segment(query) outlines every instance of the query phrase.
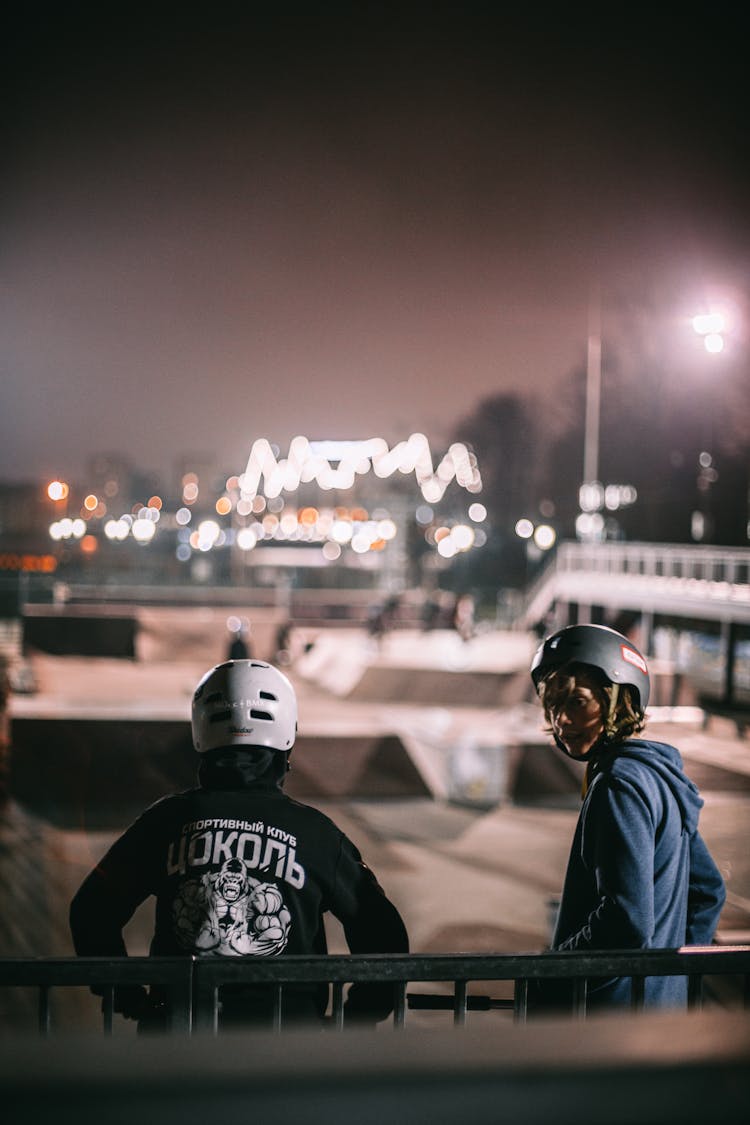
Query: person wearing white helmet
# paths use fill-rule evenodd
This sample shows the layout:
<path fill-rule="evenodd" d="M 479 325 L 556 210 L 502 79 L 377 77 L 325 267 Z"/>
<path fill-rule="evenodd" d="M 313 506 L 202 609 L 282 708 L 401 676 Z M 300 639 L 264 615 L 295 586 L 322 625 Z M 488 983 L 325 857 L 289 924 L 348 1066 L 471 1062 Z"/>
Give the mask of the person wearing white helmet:
<path fill-rule="evenodd" d="M 679 752 L 670 745 L 635 736 L 643 730 L 650 693 L 649 665 L 637 647 L 620 633 L 603 625 L 579 624 L 562 629 L 543 641 L 532 660 L 531 675 L 557 748 L 574 760 L 586 763 L 583 803 L 573 839 L 552 944 L 554 951 L 672 948 L 712 942 L 725 898 L 724 882 L 697 828 L 702 801 L 694 783 L 686 776 Z M 649 977 L 645 984 L 645 1005 L 652 1007 L 682 1007 L 687 1001 L 687 977 Z M 631 1001 L 631 978 L 613 978 L 596 982 L 589 990 L 588 1007 L 628 1006 Z M 560 982 L 540 983 L 536 999 L 542 1008 L 569 1005 L 571 990 Z"/>
<path fill-rule="evenodd" d="M 70 922 L 74 946 L 80 956 L 123 956 L 127 953 L 122 931 L 138 906 L 152 894 L 156 899 L 155 929 L 150 951 L 153 956 L 183 955 L 236 957 L 326 953 L 324 914 L 329 911 L 340 919 L 351 953 L 408 953 L 408 939 L 403 920 L 352 842 L 324 813 L 289 797 L 282 791 L 297 733 L 297 699 L 290 679 L 270 664 L 255 660 L 234 660 L 215 666 L 197 684 L 192 703 L 192 737 L 200 761 L 197 787 L 162 798 L 144 812 L 113 845 L 83 883 L 71 903 Z M 269 1023 L 274 999 L 268 987 L 231 986 L 220 990 L 220 1025 Z M 392 985 L 351 985 L 345 1005 L 345 1020 L 372 1024 L 387 1017 L 393 1009 Z M 323 1020 L 328 999 L 328 986 L 284 987 L 282 1016 L 285 1022 Z M 141 989 L 116 989 L 116 1009 L 146 1030 L 164 1025 L 160 999 Z"/>

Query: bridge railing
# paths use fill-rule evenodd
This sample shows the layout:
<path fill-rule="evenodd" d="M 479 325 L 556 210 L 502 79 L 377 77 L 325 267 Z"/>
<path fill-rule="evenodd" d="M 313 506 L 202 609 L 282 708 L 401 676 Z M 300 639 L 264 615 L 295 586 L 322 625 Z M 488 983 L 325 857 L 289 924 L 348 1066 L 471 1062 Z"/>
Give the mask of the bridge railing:
<path fill-rule="evenodd" d="M 527 628 L 535 624 L 548 607 L 551 598 L 596 600 L 598 596 L 617 596 L 623 609 L 651 600 L 656 604 L 680 606 L 682 612 L 697 611 L 710 616 L 718 613 L 741 620 L 747 619 L 750 608 L 750 548 L 724 548 L 705 545 L 680 545 L 628 542 L 561 543 L 524 595 L 515 615 L 516 627 Z"/>
<path fill-rule="evenodd" d="M 338 955 L 309 957 L 251 958 L 0 958 L 0 987 L 36 987 L 39 995 L 38 1030 L 42 1036 L 55 1031 L 50 1018 L 50 990 L 84 985 L 102 995 L 104 1035 L 112 1034 L 116 988 L 141 985 L 155 986 L 166 999 L 167 1030 L 181 1034 L 216 1034 L 219 1026 L 219 990 L 226 985 L 270 986 L 273 996 L 272 1029 L 283 1031 L 283 989 L 301 984 L 323 983 L 332 987 L 330 1025 L 337 1030 L 345 1026 L 344 987 L 354 982 L 392 984 L 394 1008 L 391 1023 L 396 1030 L 405 1026 L 408 1010 L 451 1011 L 454 1027 L 464 1027 L 468 1013 L 506 1008 L 517 1022 L 525 1022 L 530 1012 L 530 992 L 534 982 L 554 980 L 571 982 L 570 1017 L 587 1017 L 590 981 L 615 976 L 632 977 L 632 1010 L 643 1009 L 646 978 L 660 976 L 687 976 L 689 1008 L 727 1004 L 728 995 L 733 1005 L 750 1008 L 750 946 L 708 946 L 666 950 L 525 954 Z M 722 1001 L 705 985 L 708 977 L 727 984 Z M 409 991 L 409 985 L 441 986 L 445 991 Z M 499 985 L 500 996 L 486 995 L 487 986 Z M 483 992 L 470 991 L 470 985 L 481 985 Z"/>
<path fill-rule="evenodd" d="M 614 574 L 644 575 L 648 577 L 685 579 L 702 582 L 715 582 L 747 587 L 750 582 L 750 548 L 726 548 L 704 545 L 657 544 L 633 542 L 606 542 L 602 543 L 562 543 L 557 551 L 556 565 L 559 570 L 596 572 Z"/>

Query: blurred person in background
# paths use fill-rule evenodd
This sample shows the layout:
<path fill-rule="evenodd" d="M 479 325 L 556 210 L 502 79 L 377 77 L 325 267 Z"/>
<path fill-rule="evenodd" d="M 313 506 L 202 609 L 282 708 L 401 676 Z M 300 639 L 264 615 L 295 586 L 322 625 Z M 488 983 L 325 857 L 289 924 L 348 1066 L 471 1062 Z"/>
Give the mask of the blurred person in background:
<path fill-rule="evenodd" d="M 247 628 L 241 625 L 236 628 L 230 629 L 230 637 L 227 652 L 227 660 L 245 660 L 251 658 L 253 655 L 252 647 Z"/>

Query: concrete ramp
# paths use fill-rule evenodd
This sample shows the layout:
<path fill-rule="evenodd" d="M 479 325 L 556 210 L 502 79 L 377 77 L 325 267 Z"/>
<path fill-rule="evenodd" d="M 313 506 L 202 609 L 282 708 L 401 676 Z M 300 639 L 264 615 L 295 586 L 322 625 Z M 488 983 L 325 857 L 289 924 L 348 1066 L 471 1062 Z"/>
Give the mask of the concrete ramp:
<path fill-rule="evenodd" d="M 366 668 L 358 682 L 347 695 L 347 699 L 356 702 L 395 702 L 447 706 L 498 707 L 513 706 L 525 700 L 530 693 L 528 673 L 508 672 L 474 671 L 470 673 L 432 668 L 422 668 L 373 665 Z"/>
<path fill-rule="evenodd" d="M 199 760 L 192 747 L 190 724 L 182 721 L 123 719 L 13 719 L 10 767 L 10 791 L 13 798 L 50 823 L 66 829 L 106 830 L 124 827 L 148 805 L 168 793 L 195 785 Z M 322 733 L 297 739 L 286 791 L 302 801 L 430 796 L 430 792 L 398 735 L 351 736 Z"/>
<path fill-rule="evenodd" d="M 564 803 L 569 800 L 575 806 L 579 803 L 585 767 L 545 744 L 527 744 L 516 748 L 514 769 L 510 787 L 512 802 L 519 805 L 539 805 Z"/>
<path fill-rule="evenodd" d="M 389 733 L 383 736 L 325 737 L 299 737 L 292 754 L 290 772 L 285 788 L 289 795 L 303 799 L 349 799 L 431 797 L 431 792 L 399 736 Z"/>
<path fill-rule="evenodd" d="M 198 762 L 192 745 L 189 723 L 171 721 L 123 719 L 13 719 L 10 764 L 10 791 L 14 799 L 51 824 L 64 829 L 83 830 L 117 829 L 126 826 L 139 812 L 165 794 L 195 785 Z"/>
<path fill-rule="evenodd" d="M 530 698 L 531 686 L 528 671 L 534 639 L 522 634 L 488 632 L 465 643 L 454 631 L 440 630 L 429 633 L 405 630 L 390 634 L 378 645 L 362 631 L 350 630 L 337 635 L 322 634 L 295 664 L 295 674 L 346 701 L 372 703 L 400 703 L 447 706 L 502 707 L 513 706 Z"/>

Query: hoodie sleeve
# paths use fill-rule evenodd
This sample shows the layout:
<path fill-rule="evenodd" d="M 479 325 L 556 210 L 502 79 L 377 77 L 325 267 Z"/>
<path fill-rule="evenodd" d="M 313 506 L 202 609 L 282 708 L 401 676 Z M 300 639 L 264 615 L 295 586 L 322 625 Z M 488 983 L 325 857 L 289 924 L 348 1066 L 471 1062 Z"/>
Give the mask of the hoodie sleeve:
<path fill-rule="evenodd" d="M 691 839 L 690 854 L 690 876 L 688 900 L 687 944 L 709 944 L 713 939 L 726 896 L 724 881 L 700 834 L 696 831 Z"/>
<path fill-rule="evenodd" d="M 115 842 L 96 867 L 89 873 L 71 902 L 69 920 L 74 949 L 79 956 L 94 956 L 117 957 L 128 955 L 121 931 L 139 906 L 154 890 L 151 870 L 154 859 L 154 849 L 151 845 L 152 834 L 150 817 L 147 812 L 132 824 Z"/>
<path fill-rule="evenodd" d="M 560 938 L 555 948 L 560 950 L 617 949 L 648 947 L 654 933 L 654 889 L 653 885 L 654 831 L 650 808 L 637 789 L 622 778 L 601 777 L 592 788 L 585 809 L 582 813 L 581 860 L 595 883 L 595 904 L 576 931 Z"/>
<path fill-rule="evenodd" d="M 340 852 L 336 875 L 335 894 L 330 908 L 342 924 L 349 949 L 354 954 L 377 953 L 408 953 L 409 945 L 407 931 L 398 910 L 386 895 L 370 868 L 365 864 L 357 848 L 348 838 L 342 835 Z M 394 1004 L 393 986 L 389 984 L 363 984 L 351 985 L 345 1006 L 348 1017 L 371 1022 L 385 1019 L 392 1012 Z"/>

